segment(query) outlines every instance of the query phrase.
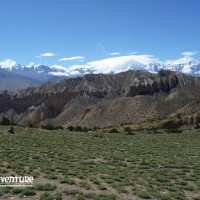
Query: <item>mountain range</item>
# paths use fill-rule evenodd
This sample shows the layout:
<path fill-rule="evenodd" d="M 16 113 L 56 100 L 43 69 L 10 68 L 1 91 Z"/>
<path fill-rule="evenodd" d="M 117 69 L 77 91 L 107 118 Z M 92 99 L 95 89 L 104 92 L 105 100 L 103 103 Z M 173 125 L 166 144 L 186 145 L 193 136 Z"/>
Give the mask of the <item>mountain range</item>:
<path fill-rule="evenodd" d="M 114 74 L 87 74 L 82 77 L 71 78 L 62 80 L 58 83 L 49 82 L 38 87 L 27 88 L 16 92 L 11 92 L 5 91 L 0 94 L 0 121 L 4 117 L 8 118 L 13 123 L 25 126 L 42 126 L 50 124 L 60 126 L 79 126 L 91 128 L 96 126 L 101 128 L 111 126 L 118 126 L 122 124 L 136 124 L 154 120 L 162 119 L 179 114 L 184 115 L 193 114 L 200 111 L 199 101 L 200 99 L 200 78 L 189 76 L 179 72 L 161 70 L 157 73 L 152 73 L 140 70 L 136 71 L 131 70 Z"/>
<path fill-rule="evenodd" d="M 122 72 L 129 70 L 142 70 L 147 71 L 153 73 L 158 73 L 161 69 L 175 71 L 187 74 L 193 76 L 200 76 L 200 62 L 190 57 L 185 57 L 175 60 L 170 60 L 162 62 L 158 60 L 152 59 L 146 60 L 141 56 L 128 55 L 130 56 L 122 56 L 113 58 L 109 58 L 102 60 L 89 62 L 84 65 L 74 65 L 69 67 L 65 67 L 58 65 L 50 65 L 52 66 L 44 65 L 38 65 L 30 64 L 26 66 L 19 64 L 12 60 L 8 59 L 0 63 L 0 91 L 5 90 L 11 90 L 22 89 L 31 86 L 37 86 L 48 81 L 58 81 L 64 78 L 70 78 L 79 76 L 83 76 L 86 74 L 114 74 Z"/>

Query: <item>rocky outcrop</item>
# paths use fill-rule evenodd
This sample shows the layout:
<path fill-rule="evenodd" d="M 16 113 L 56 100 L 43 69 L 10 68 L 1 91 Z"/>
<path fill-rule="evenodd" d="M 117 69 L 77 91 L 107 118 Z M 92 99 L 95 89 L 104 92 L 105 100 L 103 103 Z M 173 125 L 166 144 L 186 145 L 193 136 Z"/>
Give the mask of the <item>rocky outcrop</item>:
<path fill-rule="evenodd" d="M 175 88 L 178 84 L 178 80 L 177 75 L 174 74 L 168 71 L 161 71 L 156 78 L 149 78 L 145 79 L 142 81 L 139 80 L 134 82 L 130 87 L 126 95 L 127 96 L 146 95 L 154 95 L 155 93 L 162 92 L 170 92 L 171 89 Z"/>

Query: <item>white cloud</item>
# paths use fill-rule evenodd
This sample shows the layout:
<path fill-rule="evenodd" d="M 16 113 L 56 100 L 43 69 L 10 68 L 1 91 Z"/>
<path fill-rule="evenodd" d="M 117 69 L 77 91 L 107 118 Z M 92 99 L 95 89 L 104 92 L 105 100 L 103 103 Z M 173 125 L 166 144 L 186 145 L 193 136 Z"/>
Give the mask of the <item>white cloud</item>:
<path fill-rule="evenodd" d="M 119 52 L 114 52 L 109 54 L 109 55 L 114 56 L 122 54 Z"/>
<path fill-rule="evenodd" d="M 61 58 L 57 61 L 72 61 L 76 60 L 83 61 L 85 60 L 85 57 L 81 56 L 72 56 L 74 57 L 69 57 Z"/>
<path fill-rule="evenodd" d="M 34 62 L 30 62 L 27 66 L 26 64 L 26 67 L 30 68 L 36 65 L 35 64 Z"/>
<path fill-rule="evenodd" d="M 67 72 L 49 72 L 49 74 L 56 76 L 69 76 L 72 75 Z"/>
<path fill-rule="evenodd" d="M 185 52 L 180 53 L 184 56 L 188 56 L 189 57 L 194 55 L 198 53 L 199 52 L 188 51 L 186 52 Z"/>
<path fill-rule="evenodd" d="M 111 58 L 109 58 L 101 60 L 89 62 L 88 64 L 98 64 L 105 65 L 110 64 L 114 65 L 113 64 L 130 62 L 130 63 L 134 62 L 138 62 L 145 65 L 150 63 L 153 62 L 157 61 L 158 59 L 153 56 L 155 55 L 129 55 L 127 56 L 122 56 Z"/>
<path fill-rule="evenodd" d="M 58 54 L 51 53 L 47 52 L 49 53 L 45 53 L 38 55 L 40 56 L 36 56 L 37 58 L 48 57 L 52 57 L 57 55 Z"/>
<path fill-rule="evenodd" d="M 77 70 L 79 68 L 86 70 L 88 69 L 89 70 L 93 71 L 93 73 L 110 73 L 112 72 L 117 73 L 131 69 L 141 69 L 146 65 L 150 63 L 157 62 L 159 62 L 159 59 L 155 58 L 153 55 L 129 55 L 127 56 L 122 56 L 110 58 L 106 58 L 106 59 L 89 62 L 84 65 L 74 65 L 68 68 L 69 71 Z"/>
<path fill-rule="evenodd" d="M 51 65 L 50 68 L 53 69 L 65 72 L 66 71 L 66 67 L 64 67 L 60 65 Z"/>

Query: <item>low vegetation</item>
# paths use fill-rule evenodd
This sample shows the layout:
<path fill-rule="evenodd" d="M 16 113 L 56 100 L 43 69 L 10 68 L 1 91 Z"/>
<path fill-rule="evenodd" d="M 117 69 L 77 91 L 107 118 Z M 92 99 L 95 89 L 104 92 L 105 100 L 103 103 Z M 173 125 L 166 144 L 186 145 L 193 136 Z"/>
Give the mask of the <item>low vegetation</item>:
<path fill-rule="evenodd" d="M 6 198 L 6 194 L 18 198 L 31 196 L 31 199 L 55 199 L 59 200 L 64 199 L 79 199 L 110 200 L 135 198 L 139 197 L 142 199 L 184 199 L 200 199 L 200 130 L 198 127 L 186 126 L 176 129 L 167 129 L 134 131 L 134 136 L 132 135 L 133 131 L 130 127 L 123 130 L 119 133 L 112 129 L 112 133 L 102 133 L 100 130 L 87 132 L 74 132 L 67 129 L 51 130 L 31 128 L 14 127 L 15 134 L 8 134 L 9 126 L 0 126 L 0 155 L 1 159 L 0 168 L 0 176 L 9 176 L 13 175 L 28 176 L 34 176 L 34 186 L 25 188 L 14 188 L 10 187 L 0 188 L 0 199 Z"/>
<path fill-rule="evenodd" d="M 3 117 L 1 121 L 0 120 L 0 125 L 11 125 L 11 124 L 10 120 L 6 117 Z"/>

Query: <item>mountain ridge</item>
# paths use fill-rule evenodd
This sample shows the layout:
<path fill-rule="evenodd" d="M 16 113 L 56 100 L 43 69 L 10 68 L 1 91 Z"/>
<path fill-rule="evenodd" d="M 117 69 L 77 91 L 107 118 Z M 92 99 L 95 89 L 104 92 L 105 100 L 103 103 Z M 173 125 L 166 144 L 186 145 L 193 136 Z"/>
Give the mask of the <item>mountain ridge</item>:
<path fill-rule="evenodd" d="M 140 57 L 140 59 L 129 56 L 121 56 L 119 57 L 109 58 L 102 60 L 98 61 L 94 61 L 87 63 L 84 65 L 73 65 L 68 67 L 64 67 L 60 65 L 46 65 L 42 64 L 36 65 L 32 63 L 26 66 L 18 63 L 12 60 L 8 59 L 3 62 L 0 62 L 0 68 L 13 72 L 18 73 L 26 72 L 31 71 L 31 73 L 36 72 L 39 74 L 43 74 L 51 76 L 68 76 L 66 77 L 82 76 L 89 73 L 96 73 L 94 74 L 103 73 L 107 74 L 112 73 L 118 73 L 129 70 L 143 70 L 155 73 L 162 69 L 167 70 L 176 71 L 184 73 L 191 75 L 200 75 L 200 62 L 191 57 L 186 56 L 175 60 L 159 61 L 155 61 L 150 59 L 147 61 L 143 61 Z"/>
<path fill-rule="evenodd" d="M 153 73 L 157 73 L 161 70 L 168 70 L 175 71 L 187 74 L 193 76 L 200 76 L 200 62 L 190 57 L 186 56 L 182 58 L 175 60 L 169 60 L 162 62 L 157 59 L 152 58 L 151 56 L 147 57 L 141 55 L 137 56 L 131 55 L 129 56 L 122 56 L 111 58 L 107 58 L 103 60 L 89 62 L 84 65 L 74 65 L 67 68 L 60 65 L 36 65 L 32 63 L 26 66 L 18 64 L 17 62 L 8 59 L 3 62 L 0 62 L 0 68 L 8 73 L 13 77 L 13 73 L 17 75 L 29 78 L 41 83 L 49 81 L 54 81 L 60 80 L 65 78 L 71 78 L 79 76 L 83 76 L 87 74 L 115 74 L 126 71 L 131 70 L 142 70 L 147 71 Z M 24 85 L 19 84 L 19 87 L 10 87 L 11 90 L 24 88 L 28 85 L 29 86 L 35 86 L 25 82 Z M 1 87 L 1 90 L 9 88 L 7 87 Z M 12 78 L 6 80 L 7 83 L 10 79 L 12 82 Z M 0 72 L 0 76 L 2 76 L 1 71 Z"/>
<path fill-rule="evenodd" d="M 200 78 L 188 76 L 184 74 L 176 72 L 162 70 L 157 74 L 144 71 L 133 71 L 128 71 L 116 74 L 88 74 L 81 77 L 66 79 L 57 83 L 46 83 L 39 87 L 23 89 L 13 93 L 9 92 L 0 94 L 0 118 L 7 117 L 14 123 L 25 126 L 41 126 L 50 124 L 57 125 L 68 126 L 72 125 L 92 128 L 93 126 L 103 127 L 119 125 L 122 123 L 138 123 L 146 121 L 165 118 L 179 112 L 183 107 L 187 108 L 181 112 L 189 112 L 193 101 L 200 98 Z"/>

